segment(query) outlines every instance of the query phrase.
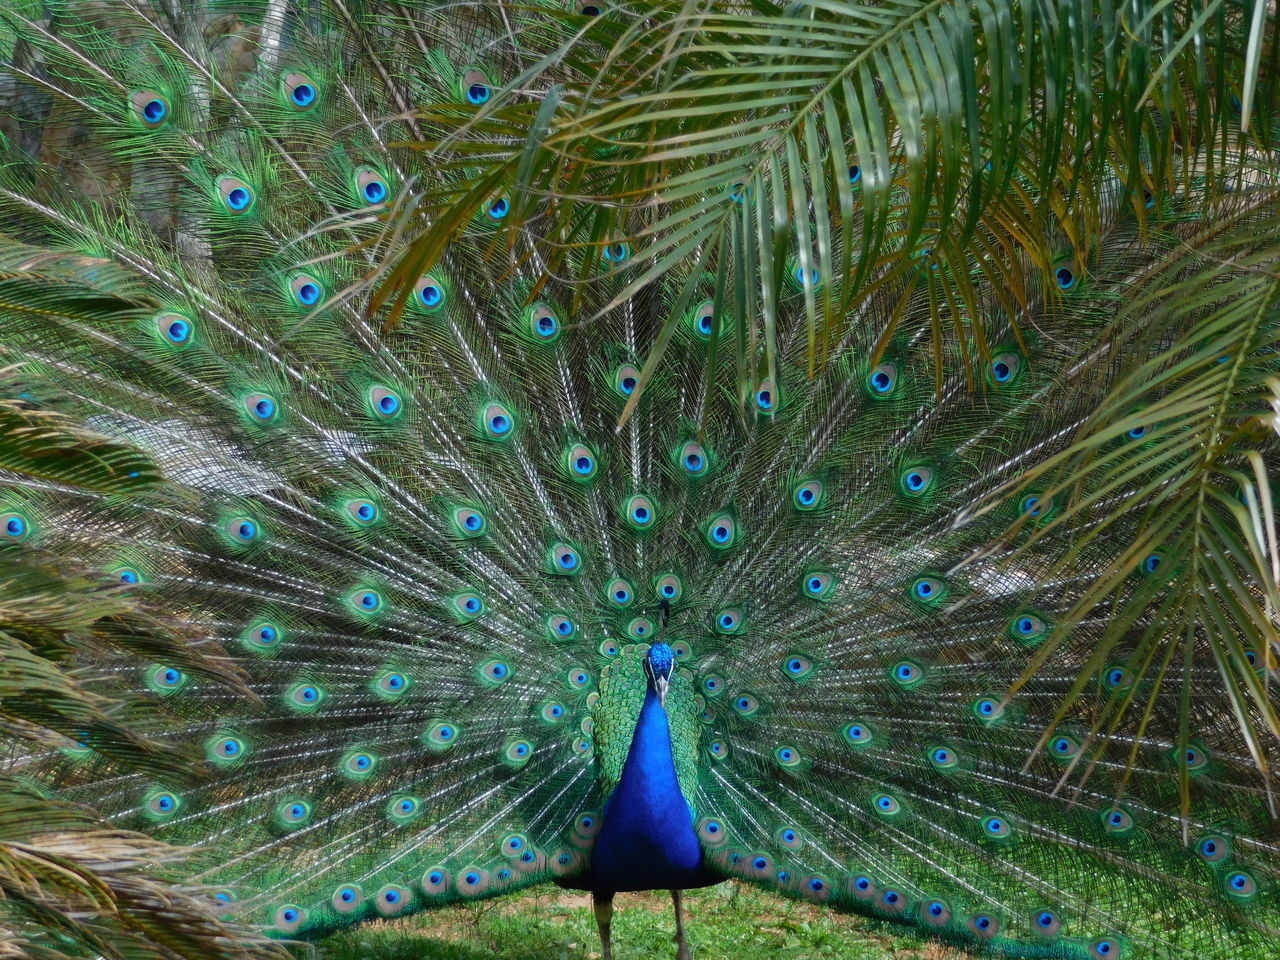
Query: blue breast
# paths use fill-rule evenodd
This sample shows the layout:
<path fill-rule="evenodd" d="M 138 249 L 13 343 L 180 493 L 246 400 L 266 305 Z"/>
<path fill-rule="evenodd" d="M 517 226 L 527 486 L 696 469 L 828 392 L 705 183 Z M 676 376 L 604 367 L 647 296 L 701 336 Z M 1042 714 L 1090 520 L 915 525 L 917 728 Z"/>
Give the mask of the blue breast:
<path fill-rule="evenodd" d="M 693 827 L 691 810 L 680 789 L 673 760 L 667 716 L 653 689 L 649 689 L 638 721 L 621 779 L 604 810 L 604 821 L 592 854 L 589 887 L 598 892 L 609 892 L 660 889 L 683 889 L 711 884 L 723 879 L 704 867 L 702 853 Z"/>

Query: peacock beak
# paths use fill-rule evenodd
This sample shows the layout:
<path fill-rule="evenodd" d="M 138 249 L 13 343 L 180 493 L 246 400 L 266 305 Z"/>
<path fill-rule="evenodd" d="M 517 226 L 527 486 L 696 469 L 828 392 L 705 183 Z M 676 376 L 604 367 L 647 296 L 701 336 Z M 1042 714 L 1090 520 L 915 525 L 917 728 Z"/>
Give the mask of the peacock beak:
<path fill-rule="evenodd" d="M 665 677 L 654 677 L 654 686 L 657 693 L 660 705 L 665 709 L 665 701 L 669 686 L 669 680 Z"/>

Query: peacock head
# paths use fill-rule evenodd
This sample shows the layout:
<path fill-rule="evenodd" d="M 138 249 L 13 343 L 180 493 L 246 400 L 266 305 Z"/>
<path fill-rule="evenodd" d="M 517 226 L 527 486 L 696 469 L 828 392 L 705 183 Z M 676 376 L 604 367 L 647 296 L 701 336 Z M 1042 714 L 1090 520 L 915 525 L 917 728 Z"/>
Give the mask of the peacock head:
<path fill-rule="evenodd" d="M 666 642 L 659 642 L 652 645 L 649 650 L 644 662 L 644 669 L 652 687 L 658 696 L 660 703 L 664 708 L 674 662 L 674 655 L 671 647 Z"/>

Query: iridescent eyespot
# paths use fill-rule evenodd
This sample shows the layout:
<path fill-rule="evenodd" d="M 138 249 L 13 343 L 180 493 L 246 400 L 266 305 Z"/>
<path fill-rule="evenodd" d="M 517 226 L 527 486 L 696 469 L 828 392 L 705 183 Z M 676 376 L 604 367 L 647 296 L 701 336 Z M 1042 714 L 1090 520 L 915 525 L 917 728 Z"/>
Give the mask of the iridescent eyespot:
<path fill-rule="evenodd" d="M 495 223 L 506 219 L 507 214 L 511 212 L 511 200 L 507 197 L 494 197 L 485 208 L 484 212 L 487 219 Z"/>
<path fill-rule="evenodd" d="M 998 934 L 1000 927 L 998 919 L 991 914 L 981 913 L 970 917 L 967 922 L 968 929 L 981 939 L 992 939 Z"/>
<path fill-rule="evenodd" d="M 244 742 L 238 738 L 233 736 L 222 735 L 211 738 L 206 744 L 206 756 L 215 763 L 224 764 L 239 762 L 247 752 Z"/>
<path fill-rule="evenodd" d="M 1110 938 L 1099 938 L 1090 943 L 1090 955 L 1098 960 L 1113 960 L 1121 956 L 1121 946 L 1120 941 Z"/>
<path fill-rule="evenodd" d="M 706 542 L 714 549 L 727 549 L 735 544 L 737 532 L 736 523 L 732 515 L 724 512 L 711 518 L 707 523 L 705 535 Z"/>
<path fill-rule="evenodd" d="M 657 515 L 657 508 L 655 502 L 645 495 L 634 494 L 621 504 L 621 512 L 624 519 L 632 528 L 638 531 L 645 531 L 653 529 Z"/>
<path fill-rule="evenodd" d="M 627 628 L 628 635 L 636 639 L 646 639 L 654 634 L 654 625 L 652 621 L 646 618 L 637 618 L 630 621 Z"/>
<path fill-rule="evenodd" d="M 445 302 L 447 294 L 443 282 L 432 275 L 424 275 L 416 281 L 414 289 L 414 300 L 422 308 L 428 311 L 438 310 Z"/>
<path fill-rule="evenodd" d="M 242 635 L 244 642 L 257 652 L 273 652 L 278 647 L 282 634 L 278 625 L 268 622 L 260 622 L 254 624 Z"/>
<path fill-rule="evenodd" d="M 1132 817 L 1127 811 L 1119 807 L 1112 807 L 1102 812 L 1101 817 L 1102 824 L 1107 832 L 1113 834 L 1124 834 L 1130 832 L 1134 824 Z"/>
<path fill-rule="evenodd" d="M 423 735 L 423 744 L 429 748 L 438 750 L 450 747 L 459 739 L 460 731 L 456 724 L 446 721 L 435 721 L 429 725 Z"/>
<path fill-rule="evenodd" d="M 1220 862 L 1230 856 L 1231 850 L 1230 843 L 1226 837 L 1219 835 L 1207 835 L 1198 840 L 1196 846 L 1196 854 L 1202 859 L 1208 862 Z"/>
<path fill-rule="evenodd" d="M 278 805 L 276 813 L 277 822 L 282 826 L 289 827 L 301 825 L 309 819 L 312 809 L 310 804 L 301 800 L 286 800 Z"/>
<path fill-rule="evenodd" d="M 562 614 L 553 614 L 546 619 L 547 637 L 554 641 L 562 641 L 572 639 L 576 632 L 576 627 L 572 620 Z"/>
<path fill-rule="evenodd" d="M 1048 910 L 1040 910 L 1032 913 L 1032 930 L 1040 936 L 1055 936 L 1061 931 L 1061 920 L 1056 914 Z"/>
<path fill-rule="evenodd" d="M 361 167 L 356 171 L 354 182 L 355 190 L 359 201 L 369 205 L 379 205 L 388 199 L 390 190 L 385 176 L 373 168 L 367 167 Z"/>
<path fill-rule="evenodd" d="M 361 751 L 357 751 L 346 755 L 341 763 L 341 769 L 347 776 L 361 778 L 366 777 L 372 774 L 377 764 L 377 760 L 375 756 L 369 753 Z"/>
<path fill-rule="evenodd" d="M 134 117 L 147 129 L 156 129 L 164 125 L 170 116 L 171 110 L 168 100 L 160 94 L 151 90 L 135 91 L 131 96 L 130 103 Z"/>
<path fill-rule="evenodd" d="M 1192 745 L 1181 751 L 1175 750 L 1175 757 L 1178 757 L 1187 770 L 1194 773 L 1202 771 L 1208 767 L 1209 757 L 1206 751 L 1197 746 Z"/>
<path fill-rule="evenodd" d="M 755 697 L 747 693 L 739 695 L 733 699 L 732 706 L 739 715 L 746 717 L 752 716 L 758 712 L 758 703 Z"/>
<path fill-rule="evenodd" d="M 229 535 L 233 542 L 243 544 L 251 543 L 259 539 L 261 535 L 260 526 L 253 520 L 246 517 L 237 517 L 228 521 L 226 527 Z"/>
<path fill-rule="evenodd" d="M 1130 439 L 1134 440 L 1141 439 L 1147 432 L 1148 428 L 1144 425 L 1140 424 L 1126 431 L 1126 436 Z"/>
<path fill-rule="evenodd" d="M 739 630 L 744 623 L 744 617 L 742 611 L 736 607 L 719 611 L 714 617 L 713 626 L 717 633 L 730 634 Z"/>
<path fill-rule="evenodd" d="M 424 872 L 421 884 L 423 891 L 428 895 L 438 895 L 448 891 L 450 876 L 449 872 L 442 867 L 430 867 Z"/>
<path fill-rule="evenodd" d="M 755 401 L 756 409 L 762 413 L 769 414 L 774 412 L 778 403 L 778 394 L 775 382 L 770 378 L 761 382 L 755 393 Z"/>
<path fill-rule="evenodd" d="M 912 597 L 918 602 L 929 605 L 933 605 L 942 601 L 948 592 L 946 582 L 937 577 L 923 576 L 913 581 L 910 592 Z"/>
<path fill-rule="evenodd" d="M 849 885 L 851 893 L 857 898 L 861 900 L 868 901 L 873 900 L 877 894 L 877 886 L 870 878 L 865 875 L 859 874 L 851 878 Z"/>
<path fill-rule="evenodd" d="M 804 679 L 812 673 L 813 665 L 808 658 L 798 654 L 794 654 L 782 660 L 781 669 L 784 674 L 796 680 Z"/>
<path fill-rule="evenodd" d="M 527 318 L 530 332 L 534 339 L 540 342 L 548 343 L 557 339 L 561 330 L 558 312 L 547 303 L 537 302 L 527 309 Z"/>
<path fill-rule="evenodd" d="M 308 274 L 299 274 L 292 277 L 289 284 L 290 293 L 294 301 L 300 306 L 309 308 L 317 305 L 323 301 L 325 294 L 323 285 L 314 277 Z"/>
<path fill-rule="evenodd" d="M 808 480 L 800 483 L 792 490 L 792 501 L 796 509 L 803 511 L 811 511 L 817 508 L 823 499 L 824 485 L 820 480 Z"/>
<path fill-rule="evenodd" d="M 904 470 L 899 477 L 899 487 L 902 493 L 909 497 L 921 497 L 931 490 L 935 477 L 935 472 L 933 468 L 926 466 L 912 466 Z"/>
<path fill-rule="evenodd" d="M 940 900 L 930 900 L 924 904 L 921 914 L 921 919 L 928 925 L 934 927 L 943 927 L 951 921 L 951 910 L 945 902 Z"/>
<path fill-rule="evenodd" d="M 1009 634 L 1018 641 L 1026 643 L 1036 641 L 1045 634 L 1047 628 L 1044 620 L 1036 614 L 1029 612 L 1023 612 L 1014 617 L 1010 623 Z"/>
<path fill-rule="evenodd" d="M 504 405 L 497 403 L 489 403 L 480 410 L 480 420 L 483 434 L 491 439 L 500 441 L 508 439 L 512 435 L 515 424 L 514 416 Z"/>
<path fill-rule="evenodd" d="M 567 678 L 569 686 L 580 689 L 587 687 L 590 682 L 590 676 L 587 671 L 581 668 L 572 668 L 568 671 Z"/>
<path fill-rule="evenodd" d="M 141 577 L 137 570 L 126 567 L 112 571 L 111 576 L 115 578 L 118 582 L 128 585 L 138 585 L 141 581 Z"/>
<path fill-rule="evenodd" d="M 301 73 L 288 73 L 283 78 L 283 84 L 285 99 L 292 108 L 300 112 L 311 109 L 316 103 L 318 99 L 318 89 L 314 82 L 306 75 Z"/>
<path fill-rule="evenodd" d="M 370 387 L 367 393 L 367 402 L 371 413 L 377 418 L 383 420 L 393 420 L 400 416 L 403 410 L 403 402 L 399 393 L 389 387 L 382 385 L 375 385 Z"/>
<path fill-rule="evenodd" d="M 790 745 L 784 745 L 774 749 L 774 756 L 777 763 L 784 768 L 791 768 L 798 767 L 802 762 L 802 757 L 799 750 L 795 747 Z"/>
<path fill-rule="evenodd" d="M 1243 899 L 1251 899 L 1257 894 L 1258 888 L 1256 881 L 1249 873 L 1242 871 L 1235 871 L 1225 876 L 1223 883 L 1223 887 L 1226 892 L 1233 897 Z"/>
<path fill-rule="evenodd" d="M 375 523 L 379 518 L 379 512 L 376 504 L 369 500 L 358 499 L 347 501 L 344 505 L 346 515 L 359 526 L 366 527 Z"/>
<path fill-rule="evenodd" d="M 614 371 L 612 383 L 613 389 L 624 398 L 629 398 L 634 392 L 639 384 L 640 378 L 640 370 L 631 364 L 623 364 Z"/>
<path fill-rule="evenodd" d="M 1010 383 L 1016 378 L 1022 367 L 1022 360 L 1018 355 L 1011 353 L 1004 353 L 993 358 L 990 369 L 990 376 L 995 383 L 1002 385 Z"/>
<path fill-rule="evenodd" d="M 580 482 L 590 480 L 595 476 L 597 468 L 597 460 L 593 452 L 583 444 L 574 444 L 565 451 L 563 462 L 566 474 L 572 480 Z"/>
<path fill-rule="evenodd" d="M 274 928 L 285 933 L 294 933 L 306 919 L 306 910 L 291 904 L 278 907 L 274 915 Z"/>
<path fill-rule="evenodd" d="M 570 545 L 562 543 L 556 543 L 549 548 L 548 561 L 552 572 L 563 574 L 576 574 L 582 569 L 582 560 L 578 551 Z"/>
<path fill-rule="evenodd" d="M 723 846 L 729 838 L 724 826 L 718 819 L 708 817 L 700 820 L 696 827 L 696 832 L 699 838 L 707 845 L 713 847 Z"/>
<path fill-rule="evenodd" d="M 330 899 L 330 903 L 334 910 L 341 914 L 351 913 L 360 907 L 363 902 L 363 894 L 361 888 L 354 884 L 343 884 L 335 890 Z"/>
<path fill-rule="evenodd" d="M 375 905 L 379 913 L 385 916 L 391 916 L 400 912 L 409 904 L 411 897 L 411 892 L 403 888 L 389 884 L 379 890 L 374 899 Z"/>
<path fill-rule="evenodd" d="M 818 288 L 820 281 L 820 273 L 817 267 L 812 265 L 806 267 L 797 261 L 793 266 L 790 279 L 797 288 Z"/>
<path fill-rule="evenodd" d="M 974 702 L 971 709 L 976 717 L 982 721 L 992 721 L 1002 718 L 1004 711 L 1004 705 L 998 700 L 991 697 L 984 697 Z"/>
<path fill-rule="evenodd" d="M 712 757 L 718 760 L 723 760 L 728 756 L 729 752 L 728 745 L 722 740 L 716 740 L 709 743 L 708 747 L 708 751 Z"/>
<path fill-rule="evenodd" d="M 659 577 L 654 583 L 654 593 L 659 598 L 673 604 L 679 601 L 683 594 L 683 583 L 680 577 L 673 573 L 668 573 Z"/>
<path fill-rule="evenodd" d="M 601 655 L 607 658 L 615 658 L 620 652 L 620 645 L 615 641 L 606 639 L 602 641 L 597 648 Z"/>
<path fill-rule="evenodd" d="M 1056 265 L 1053 270 L 1053 278 L 1058 289 L 1065 292 L 1073 289 L 1077 286 L 1079 275 L 1078 268 L 1073 260 L 1066 260 Z"/>
<path fill-rule="evenodd" d="M 177 795 L 164 790 L 149 794 L 144 800 L 143 812 L 150 819 L 167 819 L 175 815 L 181 807 L 181 798 Z"/>
<path fill-rule="evenodd" d="M 4 537 L 9 540 L 18 541 L 26 539 L 30 532 L 30 525 L 27 520 L 22 514 L 12 512 L 0 516 L 0 520 L 3 524 Z"/>
<path fill-rule="evenodd" d="M 888 794 L 879 794 L 873 798 L 872 804 L 875 811 L 881 815 L 890 816 L 898 814 L 901 810 L 901 804 L 896 798 Z"/>
<path fill-rule="evenodd" d="M 634 597 L 634 591 L 628 582 L 619 578 L 615 578 L 606 585 L 604 592 L 607 601 L 616 607 L 624 608 L 630 604 Z"/>
<path fill-rule="evenodd" d="M 693 477 L 705 475 L 709 465 L 707 454 L 702 445 L 694 441 L 687 441 L 678 449 L 676 458 L 679 465 L 686 475 Z"/>
<path fill-rule="evenodd" d="M 725 688 L 724 679 L 717 675 L 707 675 L 702 682 L 702 689 L 709 695 L 713 697 L 719 696 Z"/>
<path fill-rule="evenodd" d="M 919 682 L 924 676 L 922 668 L 917 664 L 911 661 L 900 661 L 891 668 L 891 677 L 900 685 L 906 687 L 912 686 Z"/>
<path fill-rule="evenodd" d="M 254 201 L 254 195 L 250 186 L 240 179 L 230 176 L 225 176 L 218 179 L 216 186 L 221 201 L 226 210 L 234 214 L 242 214 L 251 209 Z"/>
<path fill-rule="evenodd" d="M 453 509 L 453 519 L 456 530 L 462 537 L 471 538 L 483 536 L 487 531 L 487 518 L 481 510 L 468 506 L 460 506 Z"/>
<path fill-rule="evenodd" d="M 512 768 L 522 767 L 533 756 L 534 747 L 528 740 L 516 739 L 506 744 L 503 748 L 500 755 L 504 764 Z"/>
<path fill-rule="evenodd" d="M 1108 668 L 1104 677 L 1104 681 L 1106 685 L 1114 690 L 1122 690 L 1131 687 L 1133 680 L 1132 676 L 1126 668 L 1118 666 Z"/>
<path fill-rule="evenodd" d="M 1149 575 L 1156 573 L 1164 561 L 1163 554 L 1156 552 L 1147 556 L 1142 562 L 1141 567 L 1143 572 Z"/>
<path fill-rule="evenodd" d="M 495 659 L 483 663 L 479 668 L 480 677 L 490 684 L 496 685 L 504 682 L 510 677 L 512 672 L 510 666 L 503 660 Z"/>
<path fill-rule="evenodd" d="M 848 167 L 848 176 L 850 185 L 855 185 L 860 182 L 862 175 L 860 165 L 853 164 Z"/>
<path fill-rule="evenodd" d="M 157 315 L 153 321 L 157 332 L 163 341 L 173 346 L 183 347 L 189 345 L 193 336 L 193 325 L 190 319 L 179 314 L 170 312 L 166 312 Z"/>
<path fill-rule="evenodd" d="M 1009 823 L 1007 819 L 1001 816 L 988 816 L 982 820 L 982 828 L 985 836 L 996 839 L 1003 839 L 1011 836 L 1012 831 Z"/>
<path fill-rule="evenodd" d="M 695 307 L 690 316 L 690 321 L 694 331 L 698 336 L 704 339 L 710 338 L 713 332 L 715 315 L 714 304 L 713 300 L 706 300 Z"/>
<path fill-rule="evenodd" d="M 834 588 L 835 581 L 832 575 L 823 571 L 810 571 L 803 576 L 802 587 L 804 595 L 812 599 L 824 599 L 830 596 Z"/>
<path fill-rule="evenodd" d="M 244 396 L 242 402 L 246 412 L 254 422 L 263 423 L 268 423 L 273 421 L 278 417 L 280 410 L 278 403 L 269 393 L 254 392 Z"/>
<path fill-rule="evenodd" d="M 782 826 L 777 829 L 775 833 L 775 839 L 779 845 L 789 850 L 795 851 L 803 848 L 805 842 L 802 834 L 795 827 L 789 826 Z"/>
<path fill-rule="evenodd" d="M 892 395 L 897 385 L 898 379 L 898 371 L 897 364 L 893 362 L 883 362 L 873 369 L 866 381 L 868 389 L 874 397 L 886 397 Z"/>
<path fill-rule="evenodd" d="M 408 691 L 412 684 L 410 677 L 404 673 L 393 670 L 385 670 L 378 673 L 373 680 L 373 691 L 380 697 L 386 700 L 395 700 L 400 698 Z"/>
<path fill-rule="evenodd" d="M 376 613 L 382 608 L 383 602 L 381 595 L 375 590 L 367 588 L 359 588 L 349 596 L 349 604 L 357 613 L 366 614 Z"/>
<path fill-rule="evenodd" d="M 303 681 L 291 685 L 285 693 L 285 704 L 295 712 L 302 713 L 312 712 L 319 707 L 325 697 L 324 691 L 314 683 Z"/>
<path fill-rule="evenodd" d="M 900 891 L 893 889 L 886 889 L 880 895 L 878 903 L 881 910 L 895 915 L 905 912 L 908 905 L 907 897 Z"/>
<path fill-rule="evenodd" d="M 1019 510 L 1021 514 L 1036 520 L 1043 520 L 1053 513 L 1055 505 L 1054 499 L 1038 494 L 1030 494 L 1023 497 L 1019 502 Z"/>
<path fill-rule="evenodd" d="M 615 241 L 605 245 L 602 250 L 601 255 L 603 261 L 608 264 L 613 265 L 617 265 L 622 263 L 629 259 L 631 253 L 630 244 L 620 241 Z"/>
<path fill-rule="evenodd" d="M 693 650 L 691 644 L 686 641 L 672 641 L 671 646 L 673 655 L 676 660 L 681 661 L 685 660 L 693 655 Z"/>
<path fill-rule="evenodd" d="M 946 770 L 954 769 L 959 764 L 959 756 L 953 748 L 946 746 L 937 746 L 928 751 L 930 763 L 937 769 Z"/>
<path fill-rule="evenodd" d="M 846 741 L 855 746 L 860 746 L 871 742 L 873 738 L 873 728 L 867 723 L 860 721 L 856 721 L 845 725 L 843 729 L 843 735 Z"/>
<path fill-rule="evenodd" d="M 484 72 L 477 68 L 471 68 L 464 72 L 459 82 L 462 95 L 464 100 L 473 105 L 481 105 L 489 101 L 491 96 L 490 81 Z"/>
<path fill-rule="evenodd" d="M 1048 753 L 1057 760 L 1070 760 L 1075 758 L 1081 750 L 1081 745 L 1074 737 L 1059 735 L 1051 739 L 1048 745 Z"/>
<path fill-rule="evenodd" d="M 566 712 L 564 707 L 561 703 L 554 701 L 549 701 L 542 704 L 539 711 L 540 718 L 548 723 L 559 723 L 564 717 Z"/>
<path fill-rule="evenodd" d="M 163 665 L 155 665 L 148 670 L 146 675 L 147 685 L 152 691 L 162 697 L 166 697 L 176 693 L 182 689 L 188 681 L 187 675 L 175 667 Z"/>

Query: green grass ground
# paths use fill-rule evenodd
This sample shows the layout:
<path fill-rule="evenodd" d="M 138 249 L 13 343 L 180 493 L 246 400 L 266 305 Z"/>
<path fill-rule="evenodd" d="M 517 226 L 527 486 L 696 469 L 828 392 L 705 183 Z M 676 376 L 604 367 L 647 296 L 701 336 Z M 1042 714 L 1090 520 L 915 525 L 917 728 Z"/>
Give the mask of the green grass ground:
<path fill-rule="evenodd" d="M 588 960 L 601 955 L 589 896 L 548 886 L 478 904 L 458 905 L 400 920 L 375 922 L 327 938 L 316 945 L 316 960 Z M 949 960 L 963 956 L 959 951 L 911 937 L 863 918 L 777 897 L 755 888 L 729 883 L 686 893 L 686 929 L 696 960 L 803 960 L 828 957 L 855 960 Z M 613 926 L 614 960 L 649 960 L 674 956 L 674 922 L 669 896 L 664 893 L 619 894 Z"/>

